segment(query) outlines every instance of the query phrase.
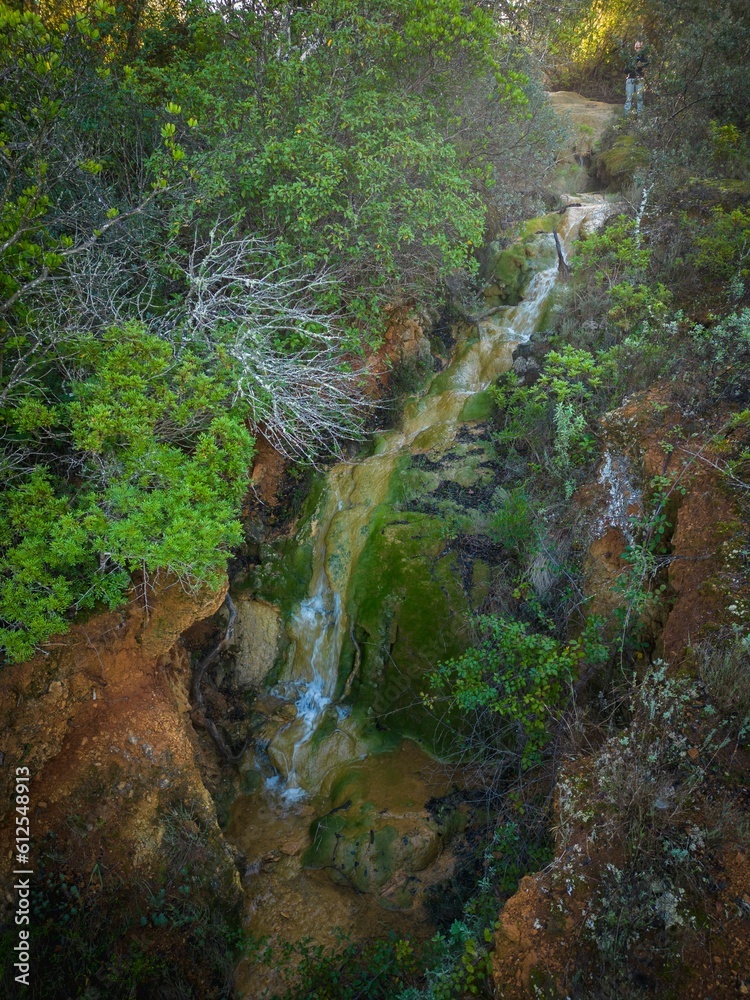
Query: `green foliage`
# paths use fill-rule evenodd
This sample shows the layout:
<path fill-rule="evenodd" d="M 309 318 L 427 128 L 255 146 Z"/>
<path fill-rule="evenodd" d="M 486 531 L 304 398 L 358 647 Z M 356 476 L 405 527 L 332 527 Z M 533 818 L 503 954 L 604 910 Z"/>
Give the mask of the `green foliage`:
<path fill-rule="evenodd" d="M 568 684 L 572 681 L 582 662 L 595 663 L 606 659 L 606 650 L 597 637 L 598 622 L 590 621 L 580 638 L 564 643 L 544 633 L 530 631 L 527 623 L 492 615 L 484 615 L 476 620 L 480 641 L 460 657 L 442 663 L 429 679 L 434 693 L 445 693 L 462 712 L 487 711 L 514 728 L 523 767 L 527 768 L 536 763 L 549 735 L 549 721 L 559 707 Z M 429 694 L 428 701 L 434 700 L 434 694 Z"/>
<path fill-rule="evenodd" d="M 750 386 L 750 309 L 743 309 L 738 312 L 729 314 L 710 325 L 696 324 L 688 328 L 686 342 L 683 349 L 685 370 L 682 376 L 685 382 L 694 386 L 694 392 L 703 394 L 705 398 L 712 401 L 733 396 L 742 399 Z"/>
<path fill-rule="evenodd" d="M 571 467 L 585 465 L 595 454 L 594 420 L 601 406 L 601 391 L 612 372 L 612 363 L 606 354 L 596 355 L 568 344 L 560 351 L 552 350 L 545 356 L 541 376 L 530 386 L 522 384 L 514 373 L 509 373 L 491 390 L 500 412 L 501 428 L 497 436 L 500 443 L 530 450 L 540 464 L 567 482 Z"/>
<path fill-rule="evenodd" d="M 402 95 L 362 87 L 349 96 L 338 93 L 317 95 L 306 105 L 296 127 L 261 147 L 241 168 L 238 193 L 244 202 L 271 216 L 283 235 L 277 244 L 277 252 L 286 260 L 303 254 L 311 267 L 323 263 L 344 269 L 349 281 L 382 284 L 400 280 L 416 286 L 470 263 L 468 255 L 481 241 L 484 216 L 478 198 L 471 192 L 471 179 L 462 168 L 454 147 L 443 143 L 432 104 L 415 95 Z"/>
<path fill-rule="evenodd" d="M 377 338 L 379 302 L 415 292 L 426 295 L 449 273 L 475 269 L 474 249 L 482 242 L 486 211 L 478 192 L 491 185 L 496 155 L 481 127 L 465 128 L 466 99 L 496 122 L 524 115 L 526 78 L 498 21 L 481 2 L 377 0 L 352 7 L 337 0 L 320 0 L 282 12 L 250 7 L 220 16 L 198 2 L 186 8 L 95 4 L 65 20 L 56 10 L 40 14 L 0 5 L 0 182 L 0 404 L 7 427 L 0 459 L 7 476 L 2 527 L 2 643 L 16 660 L 65 626 L 76 612 L 121 600 L 131 574 L 174 573 L 186 586 L 217 582 L 228 552 L 240 539 L 237 516 L 252 444 L 244 423 L 262 424 L 284 443 L 304 423 L 319 446 L 325 434 L 286 391 L 309 361 L 311 392 L 320 390 L 315 357 L 334 355 L 329 419 L 339 435 L 357 429 L 347 415 L 357 398 L 335 362 L 347 328 L 349 351 Z M 222 271 L 240 239 L 248 243 L 240 267 Z M 204 330 L 191 311 L 197 301 L 211 321 Z"/>
<path fill-rule="evenodd" d="M 718 172 L 725 177 L 742 177 L 746 175 L 748 155 L 748 144 L 747 137 L 735 123 L 720 124 L 717 120 L 710 120 L 709 125 L 709 133 L 713 160 Z"/>
<path fill-rule="evenodd" d="M 253 442 L 244 424 L 244 410 L 232 404 L 230 370 L 226 364 L 186 350 L 176 359 L 171 346 L 134 324 L 108 333 L 99 340 L 84 338 L 78 342 L 79 368 L 75 378 L 64 384 L 55 406 L 29 398 L 7 417 L 24 447 L 48 454 L 47 463 L 37 465 L 6 487 L 0 529 L 0 618 L 0 641 L 11 659 L 22 659 L 53 634 L 67 630 L 71 614 L 103 602 L 112 608 L 121 600 L 132 572 L 173 574 L 188 586 L 218 583 L 229 552 L 241 538 L 237 516 L 244 491 Z M 64 443 L 80 481 L 66 475 L 54 452 Z"/>
<path fill-rule="evenodd" d="M 469 995 L 492 996 L 494 992 L 492 961 L 495 934 L 499 926 L 497 916 L 502 903 L 515 892 L 523 875 L 547 865 L 551 858 L 551 844 L 546 834 L 516 820 L 502 817 L 493 820 L 494 826 L 477 851 L 477 857 L 481 859 L 481 877 L 475 879 L 470 898 L 466 902 L 458 919 L 453 920 L 448 928 L 435 936 L 426 955 L 425 978 L 428 984 L 420 993 L 406 994 L 400 1000 L 452 1000 L 456 997 Z"/>
<path fill-rule="evenodd" d="M 419 981 L 420 952 L 407 939 L 398 939 L 394 934 L 365 943 L 349 941 L 345 934 L 339 934 L 339 945 L 331 948 L 314 944 L 308 939 L 293 944 L 285 943 L 280 950 L 274 950 L 261 941 L 256 944 L 258 959 L 279 969 L 286 978 L 294 983 L 281 996 L 285 1000 L 357 1000 L 362 997 L 377 1000 L 406 996 L 410 987 Z M 280 995 L 274 995 L 274 1000 L 280 1000 Z"/>
<path fill-rule="evenodd" d="M 692 121 L 681 125 L 686 130 L 697 124 L 702 129 L 712 118 L 742 124 L 747 121 L 748 82 L 743 72 L 750 20 L 743 0 L 722 0 L 708 8 L 698 0 L 573 0 L 553 9 L 536 2 L 523 6 L 535 32 L 543 38 L 555 84 L 562 89 L 573 89 L 599 99 L 622 100 L 624 95 L 623 80 L 636 38 L 645 42 L 650 53 L 646 77 L 652 91 L 646 102 L 667 120 L 685 106 L 693 108 Z M 675 130 L 664 130 L 664 142 L 675 141 Z"/>
<path fill-rule="evenodd" d="M 493 862 L 492 866 L 491 879 L 497 893 L 504 897 L 510 897 L 517 889 L 522 877 L 529 872 L 541 869 L 551 860 L 552 846 L 549 838 L 545 833 L 540 839 L 529 835 L 529 831 L 525 830 L 518 821 L 499 822 L 494 831 L 491 848 Z"/>
<path fill-rule="evenodd" d="M 653 609 L 666 589 L 666 583 L 654 584 L 662 567 L 673 525 L 668 516 L 673 494 L 684 494 L 684 488 L 677 486 L 670 477 L 653 477 L 646 492 L 646 508 L 642 516 L 631 518 L 632 528 L 632 539 L 623 551 L 622 558 L 628 565 L 628 570 L 617 578 L 616 589 L 625 597 L 625 607 L 618 612 L 624 619 L 623 639 L 628 632 L 636 633 L 648 611 Z"/>
<path fill-rule="evenodd" d="M 372 319 L 371 307 L 387 288 L 422 293 L 456 268 L 474 268 L 473 249 L 481 243 L 485 211 L 473 187 L 493 172 L 484 137 L 461 128 L 458 109 L 464 94 L 478 81 L 489 89 L 485 99 L 512 114 L 526 102 L 523 74 L 497 61 L 507 47 L 495 19 L 478 3 L 462 4 L 455 0 L 367 2 L 353 9 L 337 0 L 322 0 L 290 11 L 287 31 L 272 28 L 270 16 L 248 12 L 233 14 L 230 39 L 203 58 L 176 51 L 169 66 L 138 62 L 128 84 L 152 103 L 175 100 L 195 127 L 180 133 L 195 183 L 176 209 L 200 221 L 220 215 L 242 218 L 249 227 L 272 238 L 279 262 L 303 260 L 308 270 L 331 269 L 340 282 L 339 299 L 355 317 Z"/>
<path fill-rule="evenodd" d="M 90 608 L 100 600 L 112 607 L 119 602 L 130 578 L 119 570 L 107 575 L 98 574 L 96 531 L 102 524 L 96 511 L 85 506 L 77 508 L 74 501 L 57 490 L 47 471 L 40 468 L 33 471 L 26 481 L 5 493 L 3 513 L 0 522 L 0 543 L 2 547 L 0 603 L 0 640 L 7 656 L 13 660 L 21 660 L 31 655 L 36 644 L 44 642 L 53 634 L 68 630 L 70 607 Z"/>
<path fill-rule="evenodd" d="M 74 274 L 99 266 L 95 295 L 106 295 L 112 277 L 102 260 L 129 240 L 126 258 L 144 241 L 140 219 L 150 212 L 168 183 L 165 175 L 147 173 L 145 160 L 156 140 L 151 126 L 159 116 L 120 89 L 107 64 L 112 54 L 100 27 L 115 9 L 96 2 L 87 13 L 74 16 L 67 22 L 0 6 L 0 183 L 0 405 L 22 396 L 42 379 L 49 362 L 65 349 L 73 315 L 82 309 Z M 123 300 L 141 278 L 132 274 L 132 268 L 117 275 L 118 294 Z M 121 305 L 118 317 L 128 312 Z"/>
<path fill-rule="evenodd" d="M 435 970 L 431 976 L 432 982 L 428 996 L 437 1000 L 450 1000 L 454 997 L 465 995 L 491 995 L 492 962 L 490 948 L 493 942 L 493 927 L 476 927 L 474 921 L 455 921 L 446 936 L 438 935 L 434 942 L 445 951 L 441 963 L 439 951 Z"/>
<path fill-rule="evenodd" d="M 504 492 L 499 499 L 499 504 L 493 516 L 489 536 L 495 541 L 518 556 L 532 548 L 536 535 L 536 510 L 523 485 Z"/>
<path fill-rule="evenodd" d="M 719 205 L 713 208 L 710 221 L 692 226 L 694 237 L 690 259 L 696 268 L 711 281 L 726 284 L 730 299 L 736 301 L 742 298 L 750 272 L 750 210 L 741 208 L 727 211 Z"/>

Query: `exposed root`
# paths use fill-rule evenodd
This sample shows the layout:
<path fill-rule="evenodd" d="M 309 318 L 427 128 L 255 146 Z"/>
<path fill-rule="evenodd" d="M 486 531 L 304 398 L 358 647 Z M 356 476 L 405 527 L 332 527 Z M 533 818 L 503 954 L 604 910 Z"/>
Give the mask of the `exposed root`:
<path fill-rule="evenodd" d="M 225 600 L 226 605 L 229 611 L 229 621 L 223 639 L 203 659 L 194 670 L 192 679 L 191 690 L 194 706 L 192 714 L 193 722 L 207 731 L 212 738 L 222 758 L 228 763 L 238 763 L 244 755 L 249 741 L 249 736 L 245 741 L 241 749 L 237 754 L 233 752 L 215 723 L 207 716 L 206 707 L 201 688 L 203 677 L 208 666 L 217 658 L 219 654 L 227 649 L 232 640 L 237 611 L 233 601 L 227 592 Z"/>

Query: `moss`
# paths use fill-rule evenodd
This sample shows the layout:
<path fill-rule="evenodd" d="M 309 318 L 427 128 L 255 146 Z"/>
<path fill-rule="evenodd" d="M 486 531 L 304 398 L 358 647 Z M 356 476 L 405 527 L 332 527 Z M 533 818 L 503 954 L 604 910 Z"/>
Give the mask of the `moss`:
<path fill-rule="evenodd" d="M 556 212 L 531 220 L 522 226 L 516 240 L 509 246 L 503 248 L 497 243 L 492 245 L 484 271 L 486 284 L 483 293 L 488 305 L 496 303 L 516 306 L 522 299 L 528 283 L 536 272 L 552 264 L 555 258 L 555 251 L 548 237 L 539 235 L 553 232 L 559 223 L 559 216 Z"/>
<path fill-rule="evenodd" d="M 480 607 L 489 595 L 491 588 L 492 574 L 490 565 L 483 560 L 477 559 L 472 566 L 471 604 L 475 609 Z"/>
<path fill-rule="evenodd" d="M 320 504 L 325 486 L 325 479 L 321 475 L 316 480 L 301 512 L 300 527 L 294 537 L 284 537 L 269 544 L 260 546 L 260 564 L 249 575 L 246 587 L 257 597 L 280 607 L 284 615 L 288 615 L 295 605 L 307 596 L 313 565 L 313 544 L 311 525 Z"/>
<path fill-rule="evenodd" d="M 278 605 L 286 615 L 294 606 L 306 596 L 312 573 L 313 547 L 311 541 L 301 544 L 295 539 L 285 539 L 281 542 L 261 547 L 261 565 L 250 575 L 250 584 L 255 596 L 270 603 Z"/>
<path fill-rule="evenodd" d="M 411 905 L 413 893 L 405 891 L 411 873 L 421 870 L 438 856 L 444 841 L 446 824 L 434 819 L 423 806 L 431 791 L 415 773 L 427 760 L 417 747 L 402 745 L 397 752 L 371 756 L 364 762 L 343 767 L 332 780 L 328 797 L 329 811 L 313 821 L 310 828 L 311 843 L 301 859 L 305 867 L 325 870 L 334 880 L 348 883 L 362 892 L 377 893 L 384 889 L 387 894 L 386 908 L 404 909 Z M 400 874 L 405 878 L 400 890 L 393 879 Z"/>
<path fill-rule="evenodd" d="M 488 420 L 493 414 L 495 405 L 491 394 L 488 390 L 484 390 L 469 397 L 464 405 L 459 418 L 460 422 L 469 422 Z"/>
<path fill-rule="evenodd" d="M 633 182 L 634 178 L 645 171 L 649 162 L 649 152 L 633 135 L 623 135 L 618 137 L 611 147 L 603 151 L 597 156 L 594 166 L 597 178 L 612 191 L 621 190 L 627 185 Z"/>
<path fill-rule="evenodd" d="M 522 222 L 518 230 L 518 237 L 522 240 L 526 240 L 540 232 L 551 233 L 559 226 L 560 220 L 560 215 L 556 212 L 553 212 Z"/>
<path fill-rule="evenodd" d="M 335 710 L 328 712 L 322 722 L 315 731 L 312 737 L 311 742 L 313 750 L 316 750 L 333 734 L 337 727 L 337 718 Z"/>
<path fill-rule="evenodd" d="M 498 252 L 494 258 L 491 265 L 489 290 L 492 297 L 499 298 L 507 304 L 512 305 L 518 304 L 521 300 L 523 288 L 525 284 L 529 270 L 529 258 L 522 243 L 517 243 Z"/>
<path fill-rule="evenodd" d="M 443 478 L 435 471 L 422 469 L 410 466 L 399 469 L 394 497 L 395 502 L 402 503 L 433 491 L 438 488 Z"/>
<path fill-rule="evenodd" d="M 439 394 L 451 389 L 452 373 L 450 369 L 446 369 L 446 370 L 437 375 L 431 385 L 429 394 Z M 457 352 L 457 360 L 459 360 L 462 355 Z"/>
<path fill-rule="evenodd" d="M 554 327 L 555 318 L 559 313 L 562 307 L 559 300 L 559 296 L 555 288 L 546 298 L 535 327 L 535 333 L 546 333 L 552 331 Z"/>
<path fill-rule="evenodd" d="M 373 803 L 365 803 L 355 810 L 328 815 L 314 821 L 311 827 L 312 844 L 305 852 L 302 859 L 303 867 L 328 870 L 331 875 L 349 883 L 361 892 L 374 892 L 390 879 L 398 867 L 399 852 L 394 849 L 399 839 L 398 830 L 389 825 L 376 830 L 377 816 Z"/>
<path fill-rule="evenodd" d="M 388 729 L 431 743 L 435 735 L 435 719 L 419 706 L 418 693 L 423 686 L 425 674 L 441 660 L 459 654 L 466 646 L 466 613 L 470 606 L 461 584 L 461 574 L 454 554 L 446 550 L 445 524 L 442 518 L 411 512 L 400 514 L 382 506 L 374 516 L 367 542 L 352 582 L 350 594 L 350 615 L 368 636 L 363 646 L 360 683 L 356 695 L 357 710 L 386 718 Z"/>
<path fill-rule="evenodd" d="M 412 443 L 412 447 L 415 452 L 441 451 L 449 447 L 453 440 L 455 429 L 450 423 L 445 423 L 439 422 L 427 428 L 416 436 Z"/>

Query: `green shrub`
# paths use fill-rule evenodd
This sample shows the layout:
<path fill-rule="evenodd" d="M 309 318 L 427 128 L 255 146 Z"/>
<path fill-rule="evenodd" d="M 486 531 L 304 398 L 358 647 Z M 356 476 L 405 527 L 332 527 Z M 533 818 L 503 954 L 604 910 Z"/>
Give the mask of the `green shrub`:
<path fill-rule="evenodd" d="M 712 282 L 726 285 L 730 301 L 738 301 L 743 297 L 750 272 L 750 210 L 738 208 L 728 212 L 720 206 L 713 207 L 710 221 L 693 224 L 693 248 L 689 260 L 705 278 Z"/>
<path fill-rule="evenodd" d="M 526 623 L 492 615 L 477 617 L 480 641 L 460 657 L 440 664 L 430 678 L 432 691 L 425 699 L 430 705 L 437 695 L 445 695 L 463 713 L 481 712 L 496 720 L 500 738 L 512 737 L 525 769 L 539 761 L 540 754 L 550 735 L 550 721 L 558 710 L 565 691 L 583 662 L 596 663 L 606 658 L 606 650 L 597 639 L 597 622 L 590 621 L 581 636 L 566 643 L 540 632 L 532 632 Z"/>
<path fill-rule="evenodd" d="M 78 341 L 79 367 L 75 377 L 58 387 L 58 399 L 28 397 L 8 418 L 16 433 L 18 454 L 39 453 L 47 458 L 12 480 L 4 489 L 0 531 L 0 644 L 10 659 L 28 658 L 37 644 L 68 628 L 72 615 L 102 602 L 112 608 L 122 600 L 132 573 L 171 574 L 190 587 L 219 584 L 230 550 L 240 542 L 238 516 L 254 442 L 245 426 L 243 408 L 233 404 L 230 371 L 224 364 L 187 350 L 177 357 L 170 345 L 134 324 L 97 338 Z"/>
<path fill-rule="evenodd" d="M 520 486 L 507 491 L 499 491 L 499 504 L 492 518 L 490 529 L 490 538 L 519 557 L 533 548 L 537 533 L 536 521 L 538 516 L 533 503 L 524 487 Z"/>
<path fill-rule="evenodd" d="M 536 462 L 564 484 L 568 493 L 572 492 L 570 471 L 584 466 L 596 455 L 595 420 L 606 397 L 603 393 L 613 370 L 612 360 L 604 353 L 596 355 L 568 344 L 559 351 L 550 351 L 545 357 L 540 377 L 530 387 L 522 384 L 514 372 L 507 373 L 491 391 L 499 410 L 497 439 L 499 444 L 530 452 Z"/>

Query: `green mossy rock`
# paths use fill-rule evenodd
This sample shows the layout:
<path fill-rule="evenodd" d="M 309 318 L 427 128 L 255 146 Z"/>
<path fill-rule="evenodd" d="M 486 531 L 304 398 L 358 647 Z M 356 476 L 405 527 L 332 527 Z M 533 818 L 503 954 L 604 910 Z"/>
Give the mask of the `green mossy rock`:
<path fill-rule="evenodd" d="M 495 409 L 495 404 L 491 393 L 487 390 L 469 396 L 460 415 L 460 420 L 463 422 L 483 421 L 489 419 Z"/>
<path fill-rule="evenodd" d="M 436 720 L 419 702 L 419 693 L 424 685 L 424 676 L 442 660 L 459 654 L 466 647 L 468 600 L 455 554 L 447 550 L 446 525 L 444 519 L 416 512 L 401 513 L 382 507 L 374 517 L 366 546 L 358 565 L 351 592 L 352 616 L 368 636 L 362 648 L 360 681 L 356 695 L 357 710 L 387 717 L 387 728 L 431 744 L 435 735 Z"/>
<path fill-rule="evenodd" d="M 415 739 L 432 749 L 441 731 L 441 723 L 421 705 L 427 674 L 441 661 L 460 654 L 467 647 L 470 611 L 480 606 L 489 594 L 492 578 L 491 564 L 464 554 L 459 557 L 460 538 L 486 536 L 491 518 L 496 455 L 479 419 L 491 409 L 492 401 L 487 393 L 479 393 L 467 398 L 460 420 L 473 423 L 446 451 L 401 458 L 394 469 L 389 493 L 368 524 L 368 535 L 348 591 L 347 610 L 354 627 L 360 669 L 349 700 L 368 740 L 383 734 L 383 729 Z M 342 651 L 340 676 L 348 676 L 356 660 L 353 640 Z"/>
<path fill-rule="evenodd" d="M 637 176 L 645 173 L 649 162 L 649 151 L 632 135 L 623 135 L 618 137 L 611 147 L 599 153 L 594 162 L 594 171 L 599 182 L 606 187 L 608 191 L 619 191 L 635 180 Z"/>
<path fill-rule="evenodd" d="M 559 222 L 559 215 L 551 213 L 529 221 L 522 226 L 515 241 L 510 246 L 502 247 L 497 243 L 491 245 L 484 271 L 486 284 L 482 292 L 489 307 L 495 304 L 516 305 L 522 300 L 527 286 L 534 274 L 552 264 L 556 258 L 554 247 L 547 235 L 554 231 Z"/>
<path fill-rule="evenodd" d="M 285 616 L 307 595 L 313 568 L 313 548 L 312 523 L 325 486 L 325 479 L 321 475 L 315 482 L 305 502 L 300 519 L 300 527 L 294 536 L 284 536 L 260 547 L 260 565 L 251 573 L 242 589 L 252 591 L 254 597 L 278 606 Z"/>
<path fill-rule="evenodd" d="M 539 216 L 521 223 L 518 230 L 518 238 L 522 240 L 527 241 L 540 233 L 553 233 L 559 225 L 560 221 L 560 215 L 556 212 L 551 212 L 541 216 Z"/>
<path fill-rule="evenodd" d="M 514 305 L 521 301 L 523 289 L 528 279 L 530 269 L 529 260 L 525 247 L 521 242 L 500 251 L 494 259 L 491 270 L 492 282 L 487 290 L 492 298 L 499 298 L 509 305 Z"/>
<path fill-rule="evenodd" d="M 361 892 L 378 893 L 385 889 L 383 905 L 391 910 L 410 907 L 413 893 L 409 892 L 409 877 L 433 863 L 442 849 L 448 827 L 454 828 L 452 811 L 440 818 L 433 817 L 424 806 L 431 790 L 413 770 L 419 771 L 429 760 L 412 745 L 405 744 L 401 751 L 373 756 L 361 764 L 341 768 L 332 782 L 328 794 L 329 811 L 312 822 L 310 829 L 311 843 L 302 857 L 304 867 L 325 870 L 334 881 L 348 883 Z"/>

